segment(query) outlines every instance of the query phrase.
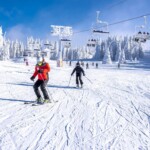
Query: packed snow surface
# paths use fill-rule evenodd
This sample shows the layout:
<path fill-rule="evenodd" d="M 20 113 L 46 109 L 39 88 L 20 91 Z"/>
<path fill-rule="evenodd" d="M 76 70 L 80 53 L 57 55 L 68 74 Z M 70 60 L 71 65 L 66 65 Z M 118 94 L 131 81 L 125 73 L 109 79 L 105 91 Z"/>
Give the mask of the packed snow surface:
<path fill-rule="evenodd" d="M 30 79 L 34 71 L 35 61 L 29 61 L 29 66 L 27 66 L 21 61 L 1 61 L 0 64 L 0 150 L 81 150 L 146 150 L 150 149 L 150 71 L 149 64 L 138 64 L 134 63 L 122 65 L 120 69 L 117 68 L 117 64 L 106 65 L 99 63 L 99 68 L 97 69 L 89 63 L 89 69 L 84 68 L 86 76 L 83 77 L 84 85 L 84 89 L 75 89 L 75 75 L 70 78 L 70 75 L 75 65 L 73 62 L 72 67 L 65 63 L 63 67 L 56 67 L 56 62 L 52 61 L 49 62 L 51 67 L 50 78 L 48 85 L 49 94 L 53 103 L 37 106 L 31 106 L 31 104 L 23 104 L 27 101 L 34 101 L 36 98 L 33 89 L 33 83 Z"/>

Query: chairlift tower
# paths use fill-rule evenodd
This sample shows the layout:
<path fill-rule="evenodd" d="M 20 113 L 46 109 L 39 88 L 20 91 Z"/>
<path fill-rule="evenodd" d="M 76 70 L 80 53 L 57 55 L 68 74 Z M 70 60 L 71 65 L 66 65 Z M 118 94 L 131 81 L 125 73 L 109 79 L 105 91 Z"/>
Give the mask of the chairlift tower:
<path fill-rule="evenodd" d="M 104 35 L 110 36 L 109 35 L 108 26 L 108 22 L 104 21 L 103 21 L 99 19 L 100 11 L 96 11 L 96 15 L 97 13 L 96 18 L 96 24 L 95 22 L 92 26 L 92 34 L 95 38 L 96 39 L 97 37 L 97 43 L 99 39 L 100 42 L 100 37 Z"/>
<path fill-rule="evenodd" d="M 97 16 L 96 17 L 96 22 L 94 26 L 93 27 L 93 31 L 92 31 L 95 36 L 98 36 L 98 39 L 101 40 L 100 37 L 103 35 L 107 36 L 105 38 L 109 36 L 108 26 L 108 22 L 104 21 L 103 21 L 99 19 L 100 11 L 96 11 Z M 110 54 L 109 47 L 108 43 L 106 43 L 105 48 L 105 53 L 103 63 L 111 63 Z"/>
<path fill-rule="evenodd" d="M 46 40 L 44 43 L 44 47 L 41 51 L 41 56 L 43 57 L 47 57 L 48 59 L 49 60 L 51 56 L 51 51 L 52 45 L 50 41 Z"/>
<path fill-rule="evenodd" d="M 100 11 L 96 11 L 96 15 L 97 13 L 96 18 L 96 24 L 95 22 L 92 26 L 92 37 L 91 35 L 92 39 L 91 37 L 88 41 L 87 47 L 92 47 L 90 48 L 95 47 L 96 47 L 99 41 L 100 42 L 101 41 L 100 36 L 108 34 L 106 35 L 109 35 L 108 28 L 108 22 L 103 21 L 99 19 Z"/>
<path fill-rule="evenodd" d="M 64 47 L 62 46 L 67 45 L 70 43 L 70 40 L 71 42 L 70 38 L 72 35 L 73 34 L 72 27 L 68 26 L 61 26 L 51 25 L 52 30 L 51 32 L 52 36 L 58 36 L 59 38 L 59 49 L 57 61 L 57 65 L 58 67 L 62 67 L 63 65 L 62 52 Z"/>
<path fill-rule="evenodd" d="M 93 29 L 93 33 L 98 34 L 109 34 L 108 29 L 108 22 L 100 20 L 99 17 L 100 11 L 96 11 L 97 14 L 95 27 L 94 28 L 96 29 Z"/>
<path fill-rule="evenodd" d="M 34 51 L 36 56 L 37 64 L 39 62 L 41 55 L 41 50 L 38 48 L 34 49 Z"/>

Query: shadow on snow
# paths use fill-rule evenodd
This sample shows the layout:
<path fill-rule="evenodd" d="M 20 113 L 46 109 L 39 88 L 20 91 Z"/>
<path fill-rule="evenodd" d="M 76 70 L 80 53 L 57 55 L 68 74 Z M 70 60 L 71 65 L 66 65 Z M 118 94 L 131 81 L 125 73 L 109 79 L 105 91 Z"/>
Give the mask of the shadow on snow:
<path fill-rule="evenodd" d="M 47 87 L 54 88 L 67 89 L 75 89 L 77 88 L 73 86 L 69 86 L 57 85 L 49 85 L 48 83 Z M 8 83 L 6 84 L 14 85 L 27 86 L 33 86 L 33 84 L 31 83 L 26 83 L 22 82 L 24 83 Z"/>
<path fill-rule="evenodd" d="M 53 88 L 58 88 L 62 89 L 60 88 L 65 89 L 75 89 L 77 88 L 72 86 L 68 86 L 56 85 L 48 85 L 48 87 Z"/>
<path fill-rule="evenodd" d="M 22 103 L 27 102 L 35 102 L 33 101 L 26 100 L 14 99 L 2 98 L 0 98 L 0 101 L 6 101 L 19 102 L 24 102 Z"/>

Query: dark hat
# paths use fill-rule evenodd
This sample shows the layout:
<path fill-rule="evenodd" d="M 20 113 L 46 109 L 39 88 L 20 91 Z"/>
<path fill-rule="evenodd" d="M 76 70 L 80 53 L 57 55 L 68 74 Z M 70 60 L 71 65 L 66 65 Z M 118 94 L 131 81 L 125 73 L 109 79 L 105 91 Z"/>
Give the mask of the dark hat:
<path fill-rule="evenodd" d="M 78 62 L 77 61 L 76 66 L 80 66 L 80 63 Z"/>

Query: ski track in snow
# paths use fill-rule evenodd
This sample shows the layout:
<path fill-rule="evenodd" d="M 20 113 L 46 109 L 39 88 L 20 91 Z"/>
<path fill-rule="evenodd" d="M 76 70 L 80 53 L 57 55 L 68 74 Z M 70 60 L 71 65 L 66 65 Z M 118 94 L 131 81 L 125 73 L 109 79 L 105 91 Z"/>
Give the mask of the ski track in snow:
<path fill-rule="evenodd" d="M 54 62 L 51 62 L 52 69 L 50 75 L 50 80 L 48 86 L 49 94 L 53 100 L 59 102 L 34 107 L 29 104 L 24 105 L 24 101 L 34 101 L 35 97 L 33 89 L 33 83 L 30 79 L 34 69 L 34 65 L 26 66 L 22 63 L 6 62 L 7 63 L 0 62 L 2 70 L 0 74 L 0 94 L 0 149 L 3 150 L 53 150 L 110 150 L 118 149 L 133 150 L 133 149 L 146 150 L 150 149 L 150 75 L 145 71 L 142 72 L 137 70 L 132 71 L 128 70 L 98 69 L 94 69 L 84 70 L 88 79 L 83 77 L 84 83 L 84 89 L 78 89 L 74 88 L 75 82 L 75 76 L 71 77 L 70 87 L 67 86 L 69 81 L 70 75 L 73 68 L 67 66 L 63 68 L 56 68 Z"/>

